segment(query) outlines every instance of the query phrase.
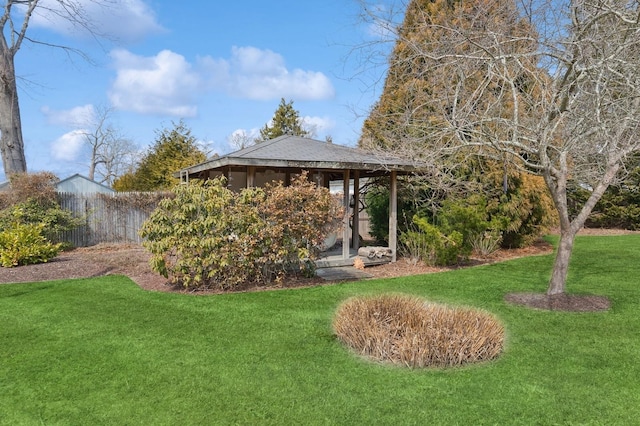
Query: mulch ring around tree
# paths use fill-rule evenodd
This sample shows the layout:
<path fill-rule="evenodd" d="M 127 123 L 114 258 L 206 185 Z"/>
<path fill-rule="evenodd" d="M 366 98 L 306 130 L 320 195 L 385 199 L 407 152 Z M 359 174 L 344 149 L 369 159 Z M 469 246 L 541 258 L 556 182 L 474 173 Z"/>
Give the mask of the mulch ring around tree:
<path fill-rule="evenodd" d="M 512 293 L 505 295 L 504 299 L 507 303 L 525 306 L 536 309 L 557 311 L 578 312 L 592 312 L 605 311 L 609 309 L 611 304 L 608 298 L 603 296 L 591 295 L 575 295 L 565 294 L 549 295 L 542 293 Z"/>

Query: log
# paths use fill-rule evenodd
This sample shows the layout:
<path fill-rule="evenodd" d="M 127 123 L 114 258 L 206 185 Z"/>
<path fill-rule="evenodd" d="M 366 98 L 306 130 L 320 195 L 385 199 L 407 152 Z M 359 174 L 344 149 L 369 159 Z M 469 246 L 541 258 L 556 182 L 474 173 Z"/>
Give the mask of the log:
<path fill-rule="evenodd" d="M 380 259 L 384 257 L 390 257 L 393 255 L 393 251 L 389 247 L 371 246 L 366 246 L 358 248 L 358 256 L 365 257 L 369 259 L 372 259 L 376 258 Z"/>

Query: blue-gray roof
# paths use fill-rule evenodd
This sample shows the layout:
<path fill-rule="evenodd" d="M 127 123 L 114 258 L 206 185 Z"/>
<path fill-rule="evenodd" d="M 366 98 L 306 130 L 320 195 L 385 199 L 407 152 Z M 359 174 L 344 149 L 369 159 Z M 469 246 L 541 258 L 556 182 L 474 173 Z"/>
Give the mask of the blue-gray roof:
<path fill-rule="evenodd" d="M 109 187 L 99 183 L 79 174 L 75 174 L 60 181 L 56 185 L 56 190 L 59 192 L 86 193 L 113 193 L 116 191 Z"/>
<path fill-rule="evenodd" d="M 391 157 L 383 157 L 358 148 L 352 148 L 312 139 L 296 136 L 285 135 L 253 145 L 218 158 L 212 159 L 200 164 L 183 169 L 180 173 L 192 175 L 208 170 L 224 168 L 228 166 L 251 166 L 262 167 L 343 170 L 358 170 L 371 172 L 394 170 L 404 172 L 411 172 L 416 171 L 416 166 L 409 161 Z"/>

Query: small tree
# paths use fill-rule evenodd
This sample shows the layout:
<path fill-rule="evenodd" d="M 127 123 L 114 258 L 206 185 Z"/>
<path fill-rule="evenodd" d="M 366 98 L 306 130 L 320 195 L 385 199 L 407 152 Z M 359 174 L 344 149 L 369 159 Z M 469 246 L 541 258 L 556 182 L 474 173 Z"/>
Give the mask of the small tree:
<path fill-rule="evenodd" d="M 116 178 L 125 173 L 133 164 L 137 149 L 133 142 L 122 135 L 109 121 L 113 110 L 109 108 L 98 108 L 95 119 L 91 123 L 86 123 L 90 129 L 85 131 L 83 135 L 86 143 L 90 149 L 90 154 L 88 178 L 94 181 L 97 174 L 101 177 L 100 182 L 111 186 Z"/>
<path fill-rule="evenodd" d="M 196 138 L 191 135 L 191 131 L 181 120 L 171 129 L 163 129 L 159 131 L 156 142 L 143 157 L 135 170 L 131 170 L 115 180 L 113 187 L 119 191 L 150 191 L 170 189 L 180 181 L 172 175 L 183 168 L 205 161 L 206 157 L 198 145 Z"/>
<path fill-rule="evenodd" d="M 255 138 L 251 137 L 245 130 L 237 130 L 227 137 L 229 142 L 235 149 L 240 150 L 249 147 L 255 143 Z"/>
<path fill-rule="evenodd" d="M 382 114 L 394 114 L 393 125 L 379 127 L 377 135 L 385 141 L 400 141 L 404 155 L 433 165 L 454 157 L 459 162 L 467 156 L 486 156 L 542 177 L 552 197 L 560 221 L 560 240 L 547 295 L 564 294 L 575 236 L 608 186 L 617 180 L 630 157 L 640 149 L 640 5 L 636 2 L 612 0 L 528 1 L 517 7 L 513 1 L 481 0 L 472 2 L 444 0 L 428 1 L 410 1 L 404 24 L 395 35 L 406 51 L 404 55 L 391 57 L 396 71 L 410 77 L 419 102 L 407 102 Z M 593 190 L 574 218 L 569 216 L 567 190 L 570 177 Z M 432 13 L 437 6 L 448 13 L 450 19 L 434 21 Z M 438 90 L 420 90 L 426 82 L 439 81 Z"/>
<path fill-rule="evenodd" d="M 256 142 L 268 140 L 284 135 L 303 136 L 307 136 L 311 133 L 305 129 L 302 121 L 297 110 L 293 109 L 293 101 L 285 102 L 285 98 L 282 98 L 278 107 L 275 112 L 271 122 L 266 124 L 260 131 L 260 139 Z"/>

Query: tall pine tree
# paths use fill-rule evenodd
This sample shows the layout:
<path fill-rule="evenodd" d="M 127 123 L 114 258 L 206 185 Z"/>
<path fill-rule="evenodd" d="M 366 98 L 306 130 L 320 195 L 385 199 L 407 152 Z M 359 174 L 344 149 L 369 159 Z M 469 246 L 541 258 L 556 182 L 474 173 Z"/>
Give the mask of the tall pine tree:
<path fill-rule="evenodd" d="M 523 34 L 522 41 L 500 45 L 511 53 L 519 50 L 524 54 L 532 51 L 534 47 L 526 36 L 535 33 L 533 28 L 526 20 L 519 18 L 514 0 L 412 0 L 409 4 L 392 53 L 383 92 L 364 123 L 359 145 L 365 148 L 394 150 L 413 158 L 434 144 L 446 145 L 447 141 L 440 139 L 441 130 L 454 124 L 447 122 L 455 108 L 470 108 L 476 112 L 480 110 L 499 110 L 498 114 L 509 116 L 515 112 L 499 93 L 509 89 L 495 84 L 495 80 L 486 77 L 490 72 L 510 72 L 508 64 L 503 70 L 487 70 L 481 62 L 475 63 L 468 61 L 464 69 L 454 65 L 444 71 L 442 65 L 435 72 L 432 59 L 451 54 L 450 46 L 454 45 L 457 53 L 469 53 L 477 49 L 482 40 L 468 39 L 467 34 L 481 28 L 487 29 L 486 36 L 515 39 L 518 34 Z M 473 89 L 483 84 L 493 85 L 489 93 L 493 92 L 496 96 L 486 96 L 481 99 L 473 98 Z M 527 75 L 521 75 L 521 96 L 531 96 L 533 88 L 527 85 Z M 471 138 L 481 136 L 482 129 L 465 129 Z M 530 61 L 529 72 L 537 73 L 534 57 L 528 59 L 523 55 L 523 60 Z M 465 99 L 474 99 L 474 104 L 463 104 Z M 451 32 L 451 28 L 459 29 L 459 33 Z M 527 111 L 517 112 L 526 116 Z M 492 52 L 497 55 L 506 52 Z"/>
<path fill-rule="evenodd" d="M 286 102 L 284 98 L 282 98 L 278 107 L 275 112 L 271 122 L 266 124 L 260 131 L 260 139 L 256 140 L 256 142 L 269 140 L 284 135 L 303 136 L 309 136 L 311 133 L 304 128 L 302 120 L 299 115 L 298 111 L 293 108 L 293 101 Z"/>

